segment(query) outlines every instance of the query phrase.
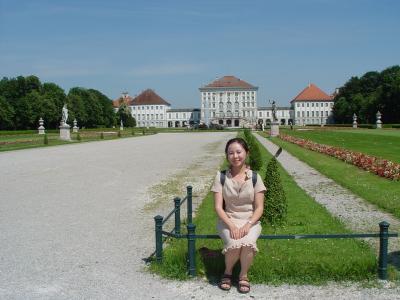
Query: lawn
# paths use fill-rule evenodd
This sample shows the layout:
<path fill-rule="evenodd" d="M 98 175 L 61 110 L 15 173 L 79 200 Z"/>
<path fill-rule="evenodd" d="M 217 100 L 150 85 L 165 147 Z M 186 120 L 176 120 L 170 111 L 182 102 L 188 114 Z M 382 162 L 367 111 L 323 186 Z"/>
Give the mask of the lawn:
<path fill-rule="evenodd" d="M 391 213 L 400 219 L 400 181 L 393 181 L 370 173 L 355 166 L 346 163 L 338 159 L 313 151 L 305 149 L 299 146 L 282 140 L 278 138 L 272 138 L 271 141 L 280 146 L 307 164 L 326 176 L 332 179 L 339 184 L 353 192 L 353 193 L 384 210 Z"/>
<path fill-rule="evenodd" d="M 40 135 L 35 131 L 0 131 L 0 151 L 6 151 L 23 149 L 68 144 L 79 142 L 97 141 L 137 136 L 141 136 L 144 134 L 152 134 L 156 131 L 137 128 L 133 129 L 126 128 L 118 134 L 118 130 L 114 128 L 101 128 L 97 129 L 84 129 L 79 131 L 80 140 L 78 140 L 78 133 L 71 133 L 71 141 L 63 141 L 59 139 L 59 134 L 57 130 L 50 130 L 46 131 L 48 140 L 48 144 L 44 144 L 44 135 Z"/>
<path fill-rule="evenodd" d="M 383 130 L 371 129 L 344 130 L 336 129 L 312 129 L 302 130 L 299 128 L 295 130 L 289 130 L 285 129 L 281 130 L 281 133 L 313 141 L 317 143 L 329 145 L 360 152 L 400 163 L 400 130 L 382 129 Z"/>
<path fill-rule="evenodd" d="M 374 251 L 362 241 L 349 239 L 322 239 L 318 240 L 258 240 L 258 246 L 260 250 L 250 271 L 249 276 L 252 282 L 275 284 L 293 283 L 298 284 L 321 284 L 330 281 L 363 281 L 376 278 L 377 266 Z M 280 167 L 281 177 L 288 202 L 288 215 L 286 225 L 279 227 L 263 226 L 263 234 L 314 234 L 345 233 L 349 232 L 342 223 L 328 213 L 326 209 L 317 203 L 298 187 L 291 177 Z M 217 281 L 223 272 L 224 266 L 223 256 L 220 254 L 223 243 L 219 240 L 196 240 L 197 274 L 213 282 Z M 164 251 L 164 260 L 162 264 L 152 263 L 150 269 L 155 272 L 169 278 L 184 280 L 188 278 L 186 268 L 187 240 L 169 240 Z M 196 233 L 207 234 L 215 234 L 217 218 L 213 208 L 213 196 L 210 192 L 198 209 L 194 222 L 196 226 Z M 264 178 L 266 165 L 271 157 L 265 149 L 260 145 L 263 159 L 263 169 L 258 173 Z"/>

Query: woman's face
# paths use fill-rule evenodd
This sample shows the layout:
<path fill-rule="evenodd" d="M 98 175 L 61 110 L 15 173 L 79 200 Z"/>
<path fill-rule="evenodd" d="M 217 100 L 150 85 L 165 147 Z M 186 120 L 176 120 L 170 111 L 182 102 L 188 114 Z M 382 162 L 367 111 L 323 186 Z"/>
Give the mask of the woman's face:
<path fill-rule="evenodd" d="M 241 167 L 244 165 L 247 155 L 246 151 L 240 143 L 235 142 L 231 144 L 230 144 L 228 148 L 227 154 L 227 158 L 229 162 L 232 167 Z"/>

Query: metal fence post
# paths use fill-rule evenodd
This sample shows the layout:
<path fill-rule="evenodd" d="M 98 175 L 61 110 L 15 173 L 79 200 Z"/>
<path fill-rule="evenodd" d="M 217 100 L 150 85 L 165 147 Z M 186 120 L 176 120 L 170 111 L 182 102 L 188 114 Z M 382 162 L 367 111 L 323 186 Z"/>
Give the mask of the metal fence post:
<path fill-rule="evenodd" d="M 378 275 L 379 279 L 384 280 L 388 279 L 387 278 L 387 272 L 388 250 L 388 229 L 390 225 L 390 224 L 385 221 L 379 223 L 380 229 L 380 241 L 379 254 L 378 271 Z"/>
<path fill-rule="evenodd" d="M 179 197 L 175 197 L 177 198 L 174 198 L 175 210 L 175 234 L 180 234 L 181 223 L 180 214 L 180 205 L 181 199 Z"/>
<path fill-rule="evenodd" d="M 189 276 L 196 276 L 196 255 L 195 250 L 196 252 L 195 245 L 195 231 L 196 225 L 189 223 L 187 226 L 188 236 L 187 234 L 188 240 L 188 272 Z"/>
<path fill-rule="evenodd" d="M 192 186 L 187 186 L 187 220 L 188 224 L 191 224 L 192 222 Z"/>
<path fill-rule="evenodd" d="M 156 261 L 158 262 L 162 262 L 163 254 L 162 230 L 162 225 L 163 217 L 159 215 L 158 215 L 154 217 L 155 223 L 155 231 L 156 251 Z"/>

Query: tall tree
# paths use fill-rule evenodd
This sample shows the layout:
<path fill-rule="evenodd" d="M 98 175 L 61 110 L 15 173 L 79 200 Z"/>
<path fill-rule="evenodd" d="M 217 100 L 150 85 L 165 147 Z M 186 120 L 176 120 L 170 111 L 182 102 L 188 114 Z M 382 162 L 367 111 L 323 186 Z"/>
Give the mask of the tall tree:
<path fill-rule="evenodd" d="M 336 96 L 333 110 L 334 118 L 336 123 L 352 123 L 352 114 L 356 113 L 360 123 L 376 123 L 376 114 L 378 110 L 382 113 L 382 119 L 383 123 L 400 123 L 400 66 L 394 66 L 386 69 L 379 73 L 374 71 L 365 73 L 361 78 L 355 77 L 350 78 L 343 87 L 339 89 L 340 93 Z"/>
<path fill-rule="evenodd" d="M 0 95 L 0 130 L 2 130 L 6 129 L 10 130 L 15 128 L 14 121 L 14 111 L 11 105 L 6 101 L 4 97 Z"/>
<path fill-rule="evenodd" d="M 119 107 L 117 114 L 118 118 L 118 122 L 122 121 L 125 127 L 135 127 L 136 125 L 136 120 L 132 116 L 130 108 L 128 107 L 126 103 L 122 103 Z"/>

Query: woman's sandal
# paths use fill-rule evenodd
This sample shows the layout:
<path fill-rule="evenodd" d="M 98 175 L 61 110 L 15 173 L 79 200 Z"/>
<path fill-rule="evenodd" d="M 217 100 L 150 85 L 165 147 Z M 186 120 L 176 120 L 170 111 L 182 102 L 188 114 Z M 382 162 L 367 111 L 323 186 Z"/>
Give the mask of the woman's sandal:
<path fill-rule="evenodd" d="M 248 278 L 244 277 L 242 278 L 240 278 L 238 282 L 238 289 L 239 293 L 245 294 L 250 292 L 250 284 Z"/>
<path fill-rule="evenodd" d="M 225 273 L 222 277 L 220 282 L 218 286 L 219 286 L 219 288 L 225 291 L 229 291 L 231 289 L 232 283 L 232 275 L 226 274 Z"/>

